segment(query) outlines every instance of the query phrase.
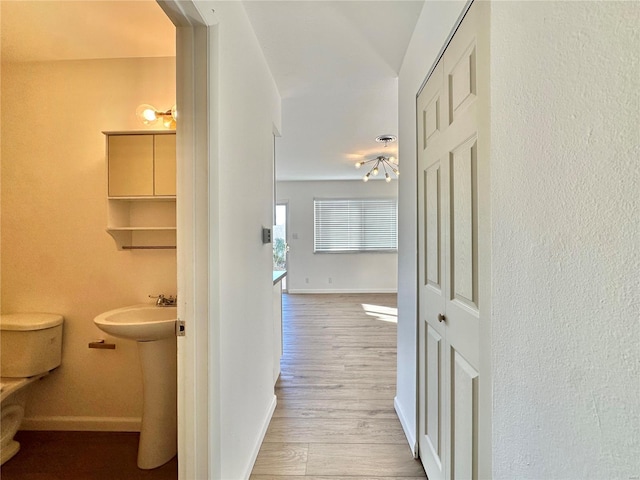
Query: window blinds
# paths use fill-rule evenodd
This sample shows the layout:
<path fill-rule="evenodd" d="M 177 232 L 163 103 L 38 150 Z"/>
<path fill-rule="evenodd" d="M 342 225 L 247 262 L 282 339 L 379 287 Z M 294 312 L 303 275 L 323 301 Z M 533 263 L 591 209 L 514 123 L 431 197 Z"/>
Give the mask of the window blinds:
<path fill-rule="evenodd" d="M 369 251 L 397 251 L 397 199 L 347 199 L 343 200 L 331 199 L 315 199 L 314 204 L 314 252 L 346 252 Z"/>

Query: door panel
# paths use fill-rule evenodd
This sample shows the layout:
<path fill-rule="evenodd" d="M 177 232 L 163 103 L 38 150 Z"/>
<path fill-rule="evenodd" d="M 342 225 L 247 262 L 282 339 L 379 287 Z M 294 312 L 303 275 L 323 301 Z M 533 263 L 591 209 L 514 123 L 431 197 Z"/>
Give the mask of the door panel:
<path fill-rule="evenodd" d="M 440 165 L 439 162 L 429 167 L 425 172 L 425 241 L 426 279 L 425 283 L 438 290 L 441 290 L 441 270 L 440 255 L 441 251 L 440 238 L 441 234 L 440 201 L 441 194 L 440 173 Z"/>
<path fill-rule="evenodd" d="M 456 58 L 454 52 L 450 50 L 449 56 L 455 63 L 453 67 L 448 71 L 449 98 L 450 122 L 451 124 L 463 110 L 476 99 L 476 64 L 475 60 L 476 56 L 475 39 L 461 56 Z"/>
<path fill-rule="evenodd" d="M 451 361 L 453 366 L 452 371 L 451 394 L 451 413 L 453 437 L 452 448 L 452 461 L 451 478 L 460 479 L 466 479 L 477 478 L 477 434 L 478 394 L 477 389 L 478 373 L 459 353 L 452 349 Z"/>
<path fill-rule="evenodd" d="M 109 196 L 150 196 L 154 195 L 153 174 L 154 165 L 153 150 L 153 135 L 109 135 L 108 140 L 108 184 Z"/>
<path fill-rule="evenodd" d="M 430 141 L 440 130 L 440 93 L 439 91 L 423 110 L 423 120 L 424 124 L 423 135 L 423 144 L 425 147 L 429 145 Z"/>
<path fill-rule="evenodd" d="M 441 433 L 442 425 L 442 393 L 441 380 L 444 374 L 443 370 L 444 362 L 443 363 L 442 337 L 432 328 L 427 326 L 426 332 L 427 336 L 425 344 L 426 352 L 426 362 L 427 366 L 426 375 L 426 385 L 427 405 L 425 421 L 426 440 L 433 456 L 440 470 L 442 469 L 442 437 Z"/>
<path fill-rule="evenodd" d="M 456 299 L 471 306 L 476 307 L 477 297 L 477 212 L 475 163 L 476 157 L 476 138 L 474 137 L 455 149 L 451 154 L 451 163 L 450 168 L 451 176 L 449 197 L 450 197 L 451 230 L 449 234 L 451 239 L 450 269 L 452 273 L 451 277 L 451 299 Z"/>
<path fill-rule="evenodd" d="M 481 338 L 487 338 L 486 302 L 481 297 L 489 292 L 490 277 L 489 260 L 491 250 L 488 238 L 481 238 L 480 233 L 490 231 L 484 223 L 489 221 L 488 186 L 488 149 L 485 144 L 488 131 L 488 83 L 486 76 L 488 30 L 485 2 L 474 2 L 417 100 L 418 165 L 419 329 L 419 403 L 419 453 L 429 479 L 489 478 L 491 461 L 490 448 L 481 457 L 480 442 L 491 444 L 490 423 L 479 418 L 491 418 L 490 402 L 480 400 L 482 392 L 490 390 L 489 374 L 480 365 L 491 365 L 489 348 L 480 348 Z"/>
<path fill-rule="evenodd" d="M 154 168 L 155 172 L 154 177 L 154 194 L 161 196 L 176 196 L 176 136 L 172 134 L 165 135 L 154 135 L 154 147 L 155 151 L 154 160 L 155 161 Z"/>

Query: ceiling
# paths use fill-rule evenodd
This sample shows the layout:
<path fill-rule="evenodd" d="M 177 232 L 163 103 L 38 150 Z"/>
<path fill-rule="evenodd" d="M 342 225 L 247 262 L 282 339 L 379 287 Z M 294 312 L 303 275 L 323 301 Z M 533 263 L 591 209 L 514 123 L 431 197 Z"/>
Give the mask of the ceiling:
<path fill-rule="evenodd" d="M 374 141 L 381 134 L 397 134 L 397 75 L 424 1 L 384 0 L 350 1 L 277 1 L 261 0 L 243 2 L 282 97 L 282 136 L 276 140 L 276 171 L 278 180 L 306 180 L 359 179 L 365 172 L 354 169 L 354 162 L 381 154 L 397 155 L 397 144 L 384 147 Z M 62 1 L 5 1 L 1 2 L 2 61 L 41 61 L 79 59 L 175 56 L 174 27 L 154 0 Z"/>

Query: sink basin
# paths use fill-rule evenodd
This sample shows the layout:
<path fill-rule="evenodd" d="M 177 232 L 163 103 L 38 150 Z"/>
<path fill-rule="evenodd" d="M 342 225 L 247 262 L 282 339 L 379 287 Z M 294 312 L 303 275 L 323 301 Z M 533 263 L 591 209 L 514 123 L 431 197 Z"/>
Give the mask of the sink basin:
<path fill-rule="evenodd" d="M 111 335 L 121 338 L 144 342 L 158 340 L 175 336 L 175 326 L 177 318 L 177 310 L 176 306 L 160 307 L 150 304 L 140 304 L 108 311 L 95 317 L 94 322 L 98 328 Z"/>
<path fill-rule="evenodd" d="M 175 327 L 177 319 L 177 306 L 159 307 L 154 304 L 139 304 L 105 312 L 94 318 L 95 325 L 103 331 L 113 336 L 137 342 L 142 370 L 143 392 L 143 409 L 137 460 L 138 467 L 142 469 L 150 469 L 159 467 L 173 458 L 177 451 L 177 345 L 175 333 Z"/>

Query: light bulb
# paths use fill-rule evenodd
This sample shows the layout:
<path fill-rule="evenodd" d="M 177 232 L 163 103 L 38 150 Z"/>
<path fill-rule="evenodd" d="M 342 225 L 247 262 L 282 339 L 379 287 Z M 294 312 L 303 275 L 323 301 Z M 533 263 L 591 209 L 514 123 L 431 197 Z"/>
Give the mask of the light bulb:
<path fill-rule="evenodd" d="M 363 178 L 364 183 L 365 182 L 368 182 L 370 173 L 367 173 Z"/>
<path fill-rule="evenodd" d="M 355 168 L 359 169 L 362 165 L 362 163 L 361 162 L 357 162 L 355 165 Z"/>
<path fill-rule="evenodd" d="M 391 163 L 397 164 L 397 158 L 396 158 L 392 156 L 388 159 Z"/>
<path fill-rule="evenodd" d="M 173 116 L 171 115 L 166 115 L 166 114 L 162 116 L 162 118 L 163 124 L 165 128 L 175 128 L 176 124 L 176 122 Z"/>
<path fill-rule="evenodd" d="M 399 177 L 400 172 L 399 174 L 399 170 L 394 168 L 393 170 L 397 177 L 398 175 Z"/>
<path fill-rule="evenodd" d="M 150 109 L 145 109 L 142 114 L 144 120 L 148 122 L 152 122 L 156 120 L 157 118 L 155 111 L 154 111 Z"/>
<path fill-rule="evenodd" d="M 142 104 L 137 107 L 136 112 L 136 116 L 146 125 L 150 125 L 155 123 L 159 118 L 156 111 L 155 107 L 147 104 Z"/>
<path fill-rule="evenodd" d="M 376 176 L 378 175 L 379 171 L 377 165 L 372 171 L 373 175 Z"/>
<path fill-rule="evenodd" d="M 385 173 L 385 180 L 388 184 L 389 183 L 391 182 L 391 178 L 388 173 Z"/>

